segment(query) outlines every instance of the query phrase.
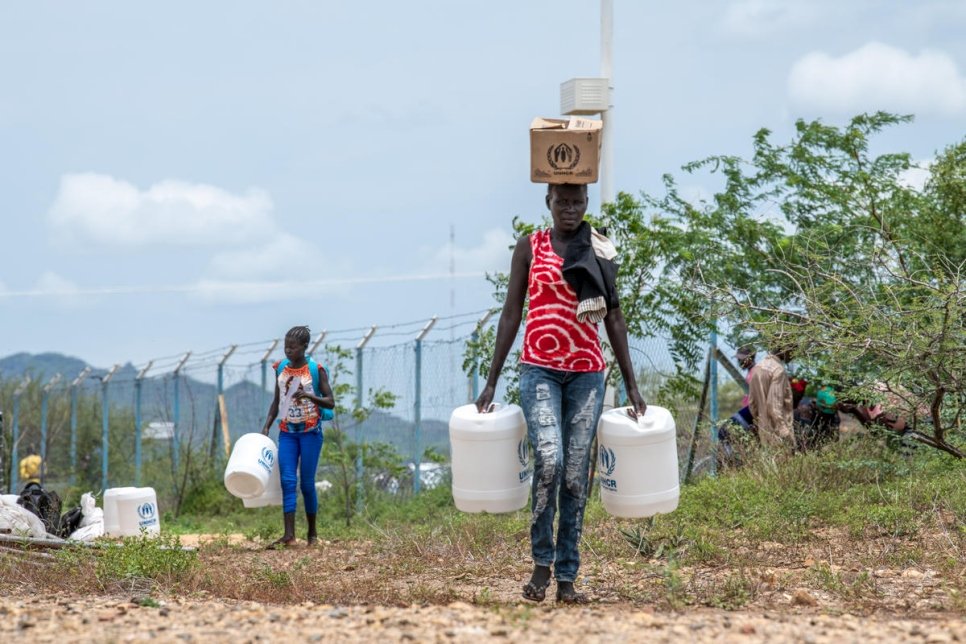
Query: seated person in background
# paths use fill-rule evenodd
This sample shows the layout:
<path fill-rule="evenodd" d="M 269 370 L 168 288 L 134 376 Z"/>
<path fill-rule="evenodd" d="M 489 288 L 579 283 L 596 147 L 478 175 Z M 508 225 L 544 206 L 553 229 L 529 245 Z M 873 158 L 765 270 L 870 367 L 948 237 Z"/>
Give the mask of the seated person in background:
<path fill-rule="evenodd" d="M 817 390 L 814 397 L 804 396 L 796 407 L 794 415 L 795 426 L 796 446 L 798 450 L 803 452 L 818 448 L 827 443 L 838 440 L 841 421 L 837 409 L 837 401 L 835 393 L 831 387 L 823 386 Z"/>
<path fill-rule="evenodd" d="M 878 402 L 863 401 L 859 402 L 850 401 L 839 403 L 838 407 L 841 411 L 853 414 L 865 427 L 878 426 L 883 427 L 899 434 L 903 434 L 910 429 L 910 424 L 906 414 L 901 413 L 904 408 L 909 408 L 913 396 L 903 388 L 894 388 L 883 382 L 876 382 L 871 386 L 872 392 L 882 401 Z M 929 415 L 928 408 L 920 404 L 916 415 L 921 416 L 924 421 L 929 422 Z"/>

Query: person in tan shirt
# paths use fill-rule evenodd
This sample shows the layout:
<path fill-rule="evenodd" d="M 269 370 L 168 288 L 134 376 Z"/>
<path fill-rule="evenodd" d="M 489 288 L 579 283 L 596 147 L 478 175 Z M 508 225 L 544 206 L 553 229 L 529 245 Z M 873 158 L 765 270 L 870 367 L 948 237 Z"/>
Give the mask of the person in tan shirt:
<path fill-rule="evenodd" d="M 793 422 L 793 401 L 792 392 L 785 366 L 791 356 L 789 348 L 771 352 L 755 367 L 749 385 L 749 407 L 761 441 L 765 445 L 794 448 Z"/>

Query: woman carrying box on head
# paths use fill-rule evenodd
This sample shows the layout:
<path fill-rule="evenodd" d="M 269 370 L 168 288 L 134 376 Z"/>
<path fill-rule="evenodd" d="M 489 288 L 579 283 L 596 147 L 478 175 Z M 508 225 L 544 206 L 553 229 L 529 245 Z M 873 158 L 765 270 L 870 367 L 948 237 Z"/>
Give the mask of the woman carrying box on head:
<path fill-rule="evenodd" d="M 475 404 L 482 413 L 492 402 L 497 381 L 520 325 L 525 298 L 530 297 L 521 361 L 520 395 L 535 459 L 531 498 L 531 548 L 534 568 L 530 579 L 523 588 L 524 599 L 543 602 L 552 573 L 557 582 L 557 602 L 576 603 L 586 600 L 574 588 L 580 561 L 578 549 L 589 485 L 590 450 L 602 409 L 605 386 L 605 364 L 598 335 L 598 322 L 603 321 L 620 369 L 633 414 L 645 414 L 647 404 L 639 393 L 628 350 L 627 331 L 614 286 L 616 273 L 614 245 L 583 221 L 587 206 L 587 185 L 549 184 L 546 202 L 553 220 L 552 227 L 519 239 L 512 256 L 507 296 L 498 325 L 495 350 L 486 384 Z M 556 542 L 552 524 L 560 506 Z"/>

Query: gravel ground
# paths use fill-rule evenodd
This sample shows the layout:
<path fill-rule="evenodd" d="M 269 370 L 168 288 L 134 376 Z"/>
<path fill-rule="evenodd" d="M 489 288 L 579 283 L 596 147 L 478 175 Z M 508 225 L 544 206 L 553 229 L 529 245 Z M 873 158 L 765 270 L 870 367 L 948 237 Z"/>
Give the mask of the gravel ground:
<path fill-rule="evenodd" d="M 520 605 L 483 607 L 458 602 L 443 606 L 418 607 L 352 606 L 345 607 L 321 604 L 281 605 L 215 600 L 150 600 L 151 606 L 142 606 L 134 598 L 65 596 L 23 597 L 0 596 L 0 642 L 202 641 L 207 642 L 304 641 L 364 642 L 377 641 L 460 642 L 497 641 L 528 642 L 546 641 L 582 643 L 624 641 L 671 642 L 863 642 L 966 642 L 966 622 L 948 614 L 931 619 L 876 615 L 865 617 L 808 612 L 773 612 L 698 610 L 676 613 L 657 613 L 631 606 L 554 607 L 552 602 L 539 606 Z"/>

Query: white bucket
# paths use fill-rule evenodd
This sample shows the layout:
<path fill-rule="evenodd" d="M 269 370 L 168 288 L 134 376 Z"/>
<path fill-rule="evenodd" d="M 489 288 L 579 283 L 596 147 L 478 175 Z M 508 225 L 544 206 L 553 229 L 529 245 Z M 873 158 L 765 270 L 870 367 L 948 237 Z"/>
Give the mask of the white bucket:
<path fill-rule="evenodd" d="M 602 414 L 598 427 L 598 473 L 602 503 L 606 511 L 615 517 L 640 518 L 673 511 L 678 505 L 680 488 L 679 484 L 678 461 L 674 419 L 668 410 L 648 404 L 646 414 L 635 421 L 627 414 L 628 408 L 615 408 Z"/>
<path fill-rule="evenodd" d="M 143 532 L 149 536 L 155 536 L 160 534 L 160 515 L 155 491 L 152 487 L 130 488 L 113 488 L 105 491 L 105 534 L 109 536 L 118 536 L 122 537 L 139 536 Z M 108 519 L 109 514 L 108 508 L 112 516 L 109 524 Z"/>
<path fill-rule="evenodd" d="M 249 508 L 272 506 L 281 506 L 283 503 L 282 492 L 280 482 L 280 469 L 277 464 L 272 469 L 268 482 L 263 493 L 257 497 L 251 498 L 244 498 L 243 503 L 244 507 Z"/>
<path fill-rule="evenodd" d="M 118 487 L 105 490 L 103 497 L 104 534 L 110 536 L 119 536 L 119 517 L 117 505 L 117 500 L 119 496 L 127 495 L 134 492 L 139 488 L 131 487 Z"/>
<path fill-rule="evenodd" d="M 452 493 L 456 507 L 461 511 L 499 513 L 516 511 L 524 507 L 527 503 L 532 474 L 525 420 L 521 408 L 515 405 L 499 406 L 493 411 L 481 415 L 474 404 L 459 407 L 453 411 L 449 425 L 452 466 Z"/>
<path fill-rule="evenodd" d="M 224 485 L 231 494 L 242 499 L 253 499 L 260 496 L 265 492 L 273 469 L 277 469 L 275 463 L 277 455 L 275 443 L 267 436 L 260 433 L 247 433 L 236 441 L 224 474 Z"/>

